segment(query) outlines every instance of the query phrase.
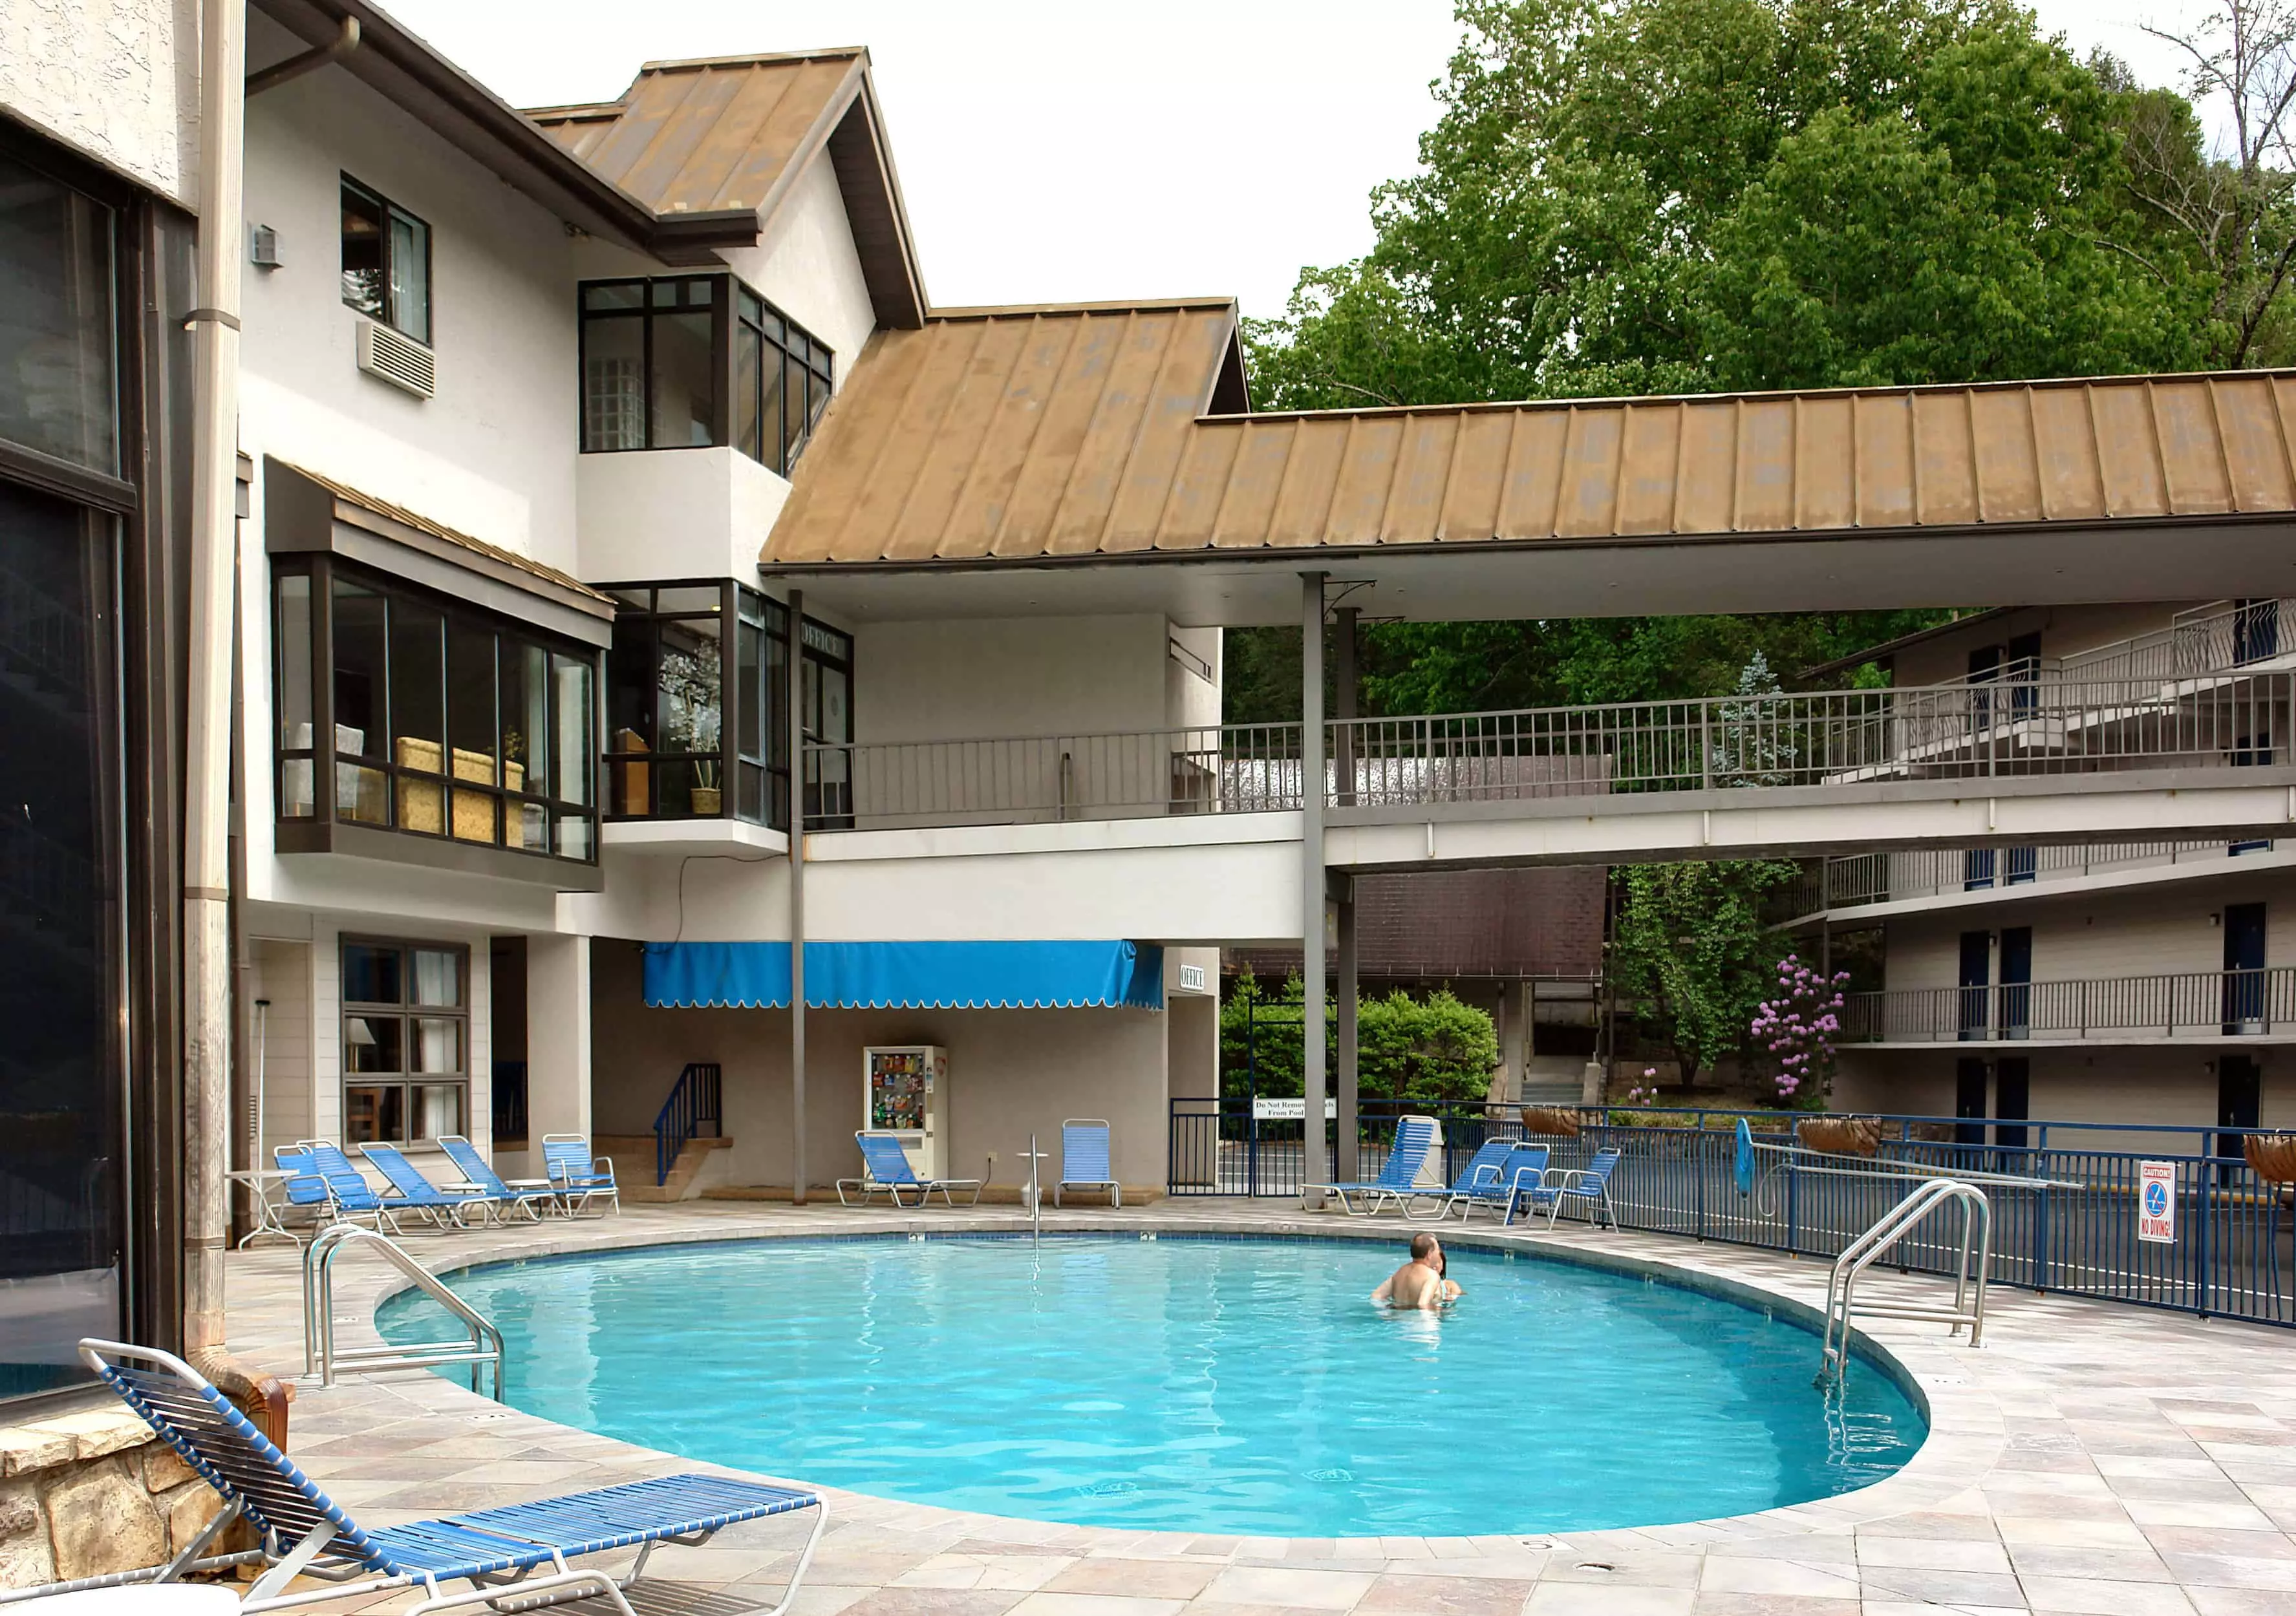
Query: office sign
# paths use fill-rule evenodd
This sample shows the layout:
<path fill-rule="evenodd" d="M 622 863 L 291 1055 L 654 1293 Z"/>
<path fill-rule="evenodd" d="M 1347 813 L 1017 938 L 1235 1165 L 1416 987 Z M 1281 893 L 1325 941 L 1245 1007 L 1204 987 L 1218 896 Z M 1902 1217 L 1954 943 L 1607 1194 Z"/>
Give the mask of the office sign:
<path fill-rule="evenodd" d="M 2173 1163 L 2146 1161 L 2140 1163 L 2138 1216 L 2138 1238 L 2144 1242 L 2171 1244 L 2175 1242 L 2177 1165 Z"/>
<path fill-rule="evenodd" d="M 1259 1121 L 1306 1121 L 1306 1103 L 1303 1097 L 1284 1098 L 1256 1097 L 1253 1100 L 1253 1117 Z M 1336 1098 L 1328 1095 L 1324 1100 L 1324 1114 L 1327 1121 L 1336 1118 Z"/>

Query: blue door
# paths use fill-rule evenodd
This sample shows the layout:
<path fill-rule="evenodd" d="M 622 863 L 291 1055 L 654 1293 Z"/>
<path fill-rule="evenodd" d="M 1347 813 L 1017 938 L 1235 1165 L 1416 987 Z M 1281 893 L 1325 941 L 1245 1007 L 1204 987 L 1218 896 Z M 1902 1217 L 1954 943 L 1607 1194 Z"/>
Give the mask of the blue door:
<path fill-rule="evenodd" d="M 1960 939 L 1958 1032 L 1961 1041 L 1981 1040 L 1988 1036 L 1991 1020 L 1988 1003 L 1990 975 L 1989 934 L 1984 931 L 1963 932 Z"/>
<path fill-rule="evenodd" d="M 2005 928 L 2001 934 L 2000 947 L 1997 1036 L 2009 1039 L 2022 1039 L 2030 1035 L 2032 953 L 2032 932 L 2030 926 Z"/>

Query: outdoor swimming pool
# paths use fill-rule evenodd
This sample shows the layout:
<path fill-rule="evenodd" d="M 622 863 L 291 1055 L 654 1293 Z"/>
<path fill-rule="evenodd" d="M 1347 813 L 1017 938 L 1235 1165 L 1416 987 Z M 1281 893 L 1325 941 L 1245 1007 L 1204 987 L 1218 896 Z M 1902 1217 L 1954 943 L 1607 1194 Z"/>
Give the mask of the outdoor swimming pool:
<path fill-rule="evenodd" d="M 1399 1258 L 1400 1243 L 1119 1237 L 949 1238 L 686 1245 L 479 1267 L 450 1282 L 505 1333 L 512 1404 L 560 1423 L 700 1459 L 914 1502 L 1078 1524 L 1287 1536 L 1472 1535 L 1651 1524 L 1754 1511 L 1862 1488 L 1896 1471 L 1925 1436 L 1922 1416 L 1886 1374 L 1860 1365 L 1832 1397 L 1813 1389 L 1816 1339 L 1759 1310 L 1683 1289 L 1539 1259 L 1457 1251 L 1449 1263 L 1467 1298 L 1441 1318 L 1374 1310 L 1364 1299 Z M 385 1304 L 384 1334 L 415 1340 L 442 1322 L 410 1293 Z"/>

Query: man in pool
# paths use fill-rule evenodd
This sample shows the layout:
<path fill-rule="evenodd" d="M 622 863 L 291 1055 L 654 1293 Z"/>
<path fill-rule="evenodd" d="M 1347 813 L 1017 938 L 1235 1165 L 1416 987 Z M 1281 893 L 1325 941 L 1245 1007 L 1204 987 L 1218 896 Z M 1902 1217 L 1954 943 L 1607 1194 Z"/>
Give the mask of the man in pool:
<path fill-rule="evenodd" d="M 1409 1245 L 1411 1259 L 1374 1291 L 1370 1299 L 1375 1303 L 1398 1309 L 1433 1310 L 1461 1294 L 1460 1288 L 1444 1278 L 1440 1244 L 1431 1233 L 1416 1234 Z"/>

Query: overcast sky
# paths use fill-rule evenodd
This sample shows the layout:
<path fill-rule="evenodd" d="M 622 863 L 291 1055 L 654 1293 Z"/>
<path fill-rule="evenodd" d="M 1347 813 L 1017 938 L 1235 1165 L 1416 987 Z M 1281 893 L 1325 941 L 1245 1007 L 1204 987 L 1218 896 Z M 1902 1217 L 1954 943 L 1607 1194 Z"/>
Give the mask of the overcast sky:
<path fill-rule="evenodd" d="M 1368 192 L 1415 164 L 1415 138 L 1438 115 L 1430 90 L 1457 41 L 1448 0 L 383 0 L 388 11 L 519 106 L 615 98 L 644 60 L 867 44 L 931 300 L 939 306 L 1234 293 L 1251 314 L 1278 314 L 1301 265 L 1341 262 L 1369 247 Z M 2174 57 L 2135 29 L 2139 20 L 2177 21 L 2203 9 L 2190 0 L 2040 0 L 2035 9 L 2081 53 L 2100 44 L 2129 60 L 2147 82 L 2169 82 Z"/>

